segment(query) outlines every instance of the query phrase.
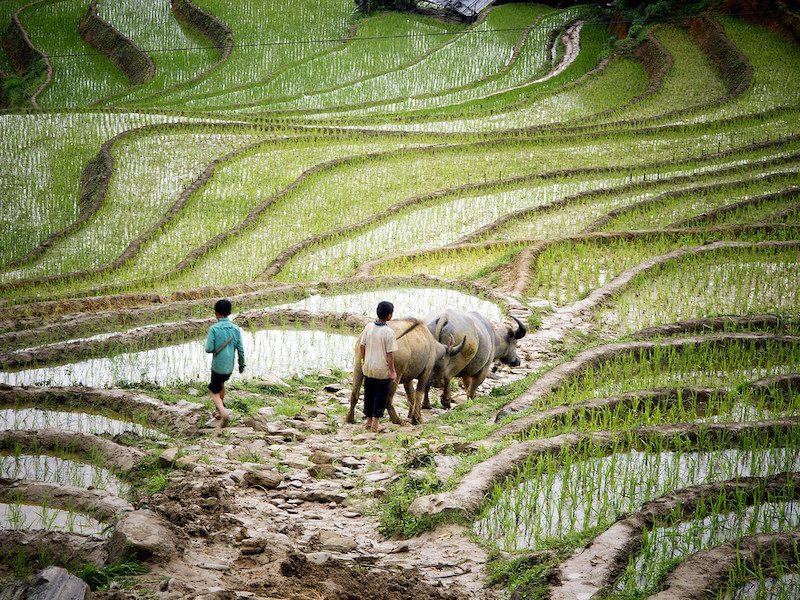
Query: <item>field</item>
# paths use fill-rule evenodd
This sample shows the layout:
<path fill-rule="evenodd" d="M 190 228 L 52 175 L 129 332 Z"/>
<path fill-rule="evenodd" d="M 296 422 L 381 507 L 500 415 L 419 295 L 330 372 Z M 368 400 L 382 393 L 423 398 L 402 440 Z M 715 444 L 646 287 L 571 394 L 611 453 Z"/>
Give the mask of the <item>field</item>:
<path fill-rule="evenodd" d="M 0 249 L 0 594 L 49 566 L 65 567 L 104 599 L 331 599 L 794 599 L 800 597 L 800 64 L 800 4 L 774 1 L 761 11 L 743 0 L 628 27 L 598 5 L 496 4 L 469 23 L 424 12 L 360 11 L 351 0 L 228 2 L 217 0 L 0 0 Z M 383 298 L 395 303 L 395 318 L 429 319 L 445 308 L 482 313 L 502 332 L 527 331 L 515 342 L 519 366 L 498 362 L 471 399 L 455 377 L 448 409 L 435 385 L 419 424 L 389 422 L 381 434 L 347 422 L 356 338 Z M 227 383 L 228 428 L 213 422 L 204 341 L 218 297 L 231 298 L 248 365 Z M 403 418 L 411 402 L 400 385 L 394 403 Z"/>

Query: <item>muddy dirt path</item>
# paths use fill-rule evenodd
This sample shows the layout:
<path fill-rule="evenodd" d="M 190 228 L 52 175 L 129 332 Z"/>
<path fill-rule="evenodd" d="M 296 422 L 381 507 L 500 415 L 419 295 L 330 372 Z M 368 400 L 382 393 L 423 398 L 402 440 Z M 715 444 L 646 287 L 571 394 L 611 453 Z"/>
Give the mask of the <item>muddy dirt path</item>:
<path fill-rule="evenodd" d="M 378 445 L 376 435 L 365 430 L 362 424 L 347 425 L 341 416 L 331 420 L 334 409 L 349 404 L 349 382 L 327 386 L 297 417 L 275 420 L 269 409 L 225 430 L 212 432 L 181 450 L 183 467 L 174 471 L 168 488 L 149 502 L 151 507 L 184 532 L 184 555 L 154 566 L 150 576 L 159 598 L 174 599 L 191 597 L 214 598 L 500 598 L 504 591 L 486 587 L 488 552 L 470 538 L 470 530 L 460 525 L 445 525 L 408 540 L 387 540 L 379 533 L 377 513 L 383 496 L 398 475 Z M 518 342 L 522 365 L 514 369 L 501 365 L 480 388 L 480 394 L 528 375 L 559 357 L 554 348 L 573 331 L 589 332 L 590 318 L 565 306 L 545 316 L 542 327 Z M 405 437 L 416 431 L 410 425 L 390 426 L 380 436 Z M 458 462 L 442 455 L 437 475 L 446 479 Z M 518 304 L 509 312 L 524 321 L 532 313 Z M 422 416 L 427 422 L 443 411 L 435 405 Z M 444 443 L 460 441 L 443 427 Z M 401 412 L 406 401 L 400 390 L 397 399 Z M 263 465 L 241 462 L 261 457 Z M 463 391 L 458 390 L 456 402 L 465 401 Z M 247 392 L 231 391 L 230 400 Z"/>

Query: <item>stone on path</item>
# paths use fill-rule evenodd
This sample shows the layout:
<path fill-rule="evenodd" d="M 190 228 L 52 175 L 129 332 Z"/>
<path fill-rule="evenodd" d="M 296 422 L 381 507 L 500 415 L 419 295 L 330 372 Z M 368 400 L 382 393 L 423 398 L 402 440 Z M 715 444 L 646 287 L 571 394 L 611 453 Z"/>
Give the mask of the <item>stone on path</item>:
<path fill-rule="evenodd" d="M 249 485 L 269 489 L 275 489 L 281 484 L 284 478 L 282 474 L 277 471 L 267 468 L 261 468 L 253 467 L 247 469 L 244 473 L 244 479 Z"/>
<path fill-rule="evenodd" d="M 336 532 L 328 530 L 321 530 L 319 533 L 320 545 L 321 549 L 334 552 L 345 553 L 351 552 L 357 548 L 358 544 L 352 537 L 344 536 Z"/>
<path fill-rule="evenodd" d="M 92 594 L 88 585 L 82 580 L 60 567 L 53 566 L 38 572 L 29 582 L 18 582 L 6 587 L 0 591 L 0 600 L 88 600 L 92 598 Z"/>
<path fill-rule="evenodd" d="M 165 560 L 174 557 L 177 553 L 174 535 L 168 528 L 162 519 L 150 510 L 138 510 L 125 514 L 117 523 L 109 543 L 109 562 L 114 563 L 128 559 L 147 560 L 154 556 Z"/>

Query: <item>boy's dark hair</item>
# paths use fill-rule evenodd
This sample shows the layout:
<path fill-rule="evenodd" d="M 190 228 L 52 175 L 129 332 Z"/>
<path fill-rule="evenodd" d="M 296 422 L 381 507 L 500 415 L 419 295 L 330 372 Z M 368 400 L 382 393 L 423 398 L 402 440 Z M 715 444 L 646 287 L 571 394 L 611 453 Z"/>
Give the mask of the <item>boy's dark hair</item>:
<path fill-rule="evenodd" d="M 386 319 L 389 315 L 393 314 L 394 309 L 394 305 L 390 302 L 386 301 L 381 301 L 377 307 L 377 315 L 379 319 Z"/>
<path fill-rule="evenodd" d="M 217 314 L 224 316 L 229 316 L 232 311 L 232 305 L 230 299 L 224 298 L 217 301 L 214 306 L 214 309 Z"/>

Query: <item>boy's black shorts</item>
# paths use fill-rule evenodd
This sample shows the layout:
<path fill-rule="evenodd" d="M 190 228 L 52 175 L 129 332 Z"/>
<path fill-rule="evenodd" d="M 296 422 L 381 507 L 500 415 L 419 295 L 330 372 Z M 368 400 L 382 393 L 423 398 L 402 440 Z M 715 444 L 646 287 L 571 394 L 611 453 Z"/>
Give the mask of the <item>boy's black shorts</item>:
<path fill-rule="evenodd" d="M 211 373 L 211 378 L 210 382 L 207 387 L 213 393 L 219 393 L 222 391 L 224 382 L 226 382 L 231 376 L 231 374 L 220 374 L 212 370 Z"/>

